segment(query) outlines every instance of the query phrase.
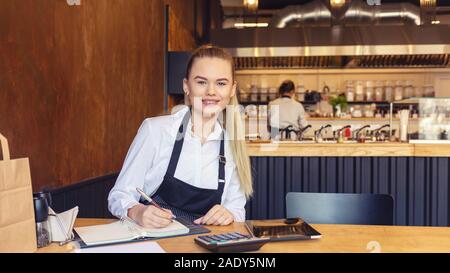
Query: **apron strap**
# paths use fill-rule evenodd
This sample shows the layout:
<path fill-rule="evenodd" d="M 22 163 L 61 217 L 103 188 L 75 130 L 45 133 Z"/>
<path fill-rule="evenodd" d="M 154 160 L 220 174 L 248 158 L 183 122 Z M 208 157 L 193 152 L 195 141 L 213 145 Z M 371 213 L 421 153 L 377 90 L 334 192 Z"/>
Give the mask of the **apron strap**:
<path fill-rule="evenodd" d="M 187 126 L 189 119 L 191 115 L 191 111 L 189 109 L 183 118 L 182 122 L 178 130 L 173 150 L 171 156 L 166 174 L 167 175 L 168 174 L 172 176 L 174 176 L 175 172 L 181 152 L 185 135 L 187 130 Z"/>
<path fill-rule="evenodd" d="M 189 119 L 191 116 L 191 111 L 187 111 L 178 130 L 178 131 L 174 146 L 169 163 L 169 165 L 167 169 L 166 176 L 168 175 L 173 177 L 174 176 L 179 159 L 182 149 L 185 135 L 187 130 L 187 126 Z M 224 151 L 224 134 L 222 131 L 220 146 L 220 150 L 218 158 L 219 158 L 219 173 L 218 177 L 219 179 L 219 183 L 225 183 L 225 169 L 226 159 Z"/>
<path fill-rule="evenodd" d="M 219 161 L 219 183 L 224 183 L 225 181 L 225 170 L 226 158 L 224 152 L 224 133 L 222 132 L 221 140 L 220 144 Z"/>

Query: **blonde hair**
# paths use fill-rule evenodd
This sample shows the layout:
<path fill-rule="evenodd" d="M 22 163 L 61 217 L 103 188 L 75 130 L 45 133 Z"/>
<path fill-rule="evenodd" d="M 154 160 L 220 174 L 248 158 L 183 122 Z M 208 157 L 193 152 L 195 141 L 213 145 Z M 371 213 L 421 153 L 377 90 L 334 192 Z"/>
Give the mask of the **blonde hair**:
<path fill-rule="evenodd" d="M 236 93 L 230 100 L 230 106 L 232 106 L 232 113 L 226 114 L 226 110 L 224 110 L 226 120 L 224 124 L 229 137 L 228 143 L 233 156 L 240 182 L 240 187 L 247 199 L 253 194 L 253 186 L 250 159 L 248 155 L 245 139 L 245 133 L 243 120 L 241 112 L 239 110 L 239 104 Z M 211 57 L 223 59 L 229 61 L 232 69 L 233 83 L 235 76 L 235 70 L 233 57 L 224 49 L 211 45 L 205 45 L 196 49 L 191 56 L 186 69 L 186 79 L 188 79 L 191 71 L 192 66 L 197 58 Z"/>

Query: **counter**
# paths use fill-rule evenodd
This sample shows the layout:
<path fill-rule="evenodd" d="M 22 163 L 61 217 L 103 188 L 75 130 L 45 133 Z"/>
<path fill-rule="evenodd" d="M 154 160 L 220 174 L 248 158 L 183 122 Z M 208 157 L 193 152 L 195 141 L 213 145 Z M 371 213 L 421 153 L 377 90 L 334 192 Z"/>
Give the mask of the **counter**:
<path fill-rule="evenodd" d="M 345 143 L 341 144 L 333 143 L 303 143 L 296 141 L 283 141 L 281 142 L 272 142 L 268 143 L 262 142 L 247 142 L 247 147 L 250 156 L 254 157 L 273 156 L 277 157 L 290 156 L 321 157 L 381 157 L 450 157 L 450 143 L 446 144 L 410 143 L 398 143 L 386 142 L 382 143 L 378 142 L 370 143 Z"/>
<path fill-rule="evenodd" d="M 450 173 L 450 144 L 402 143 L 364 143 L 324 144 L 291 142 L 281 143 L 252 143 L 248 142 L 248 149 L 251 159 L 255 193 L 247 204 L 247 217 L 253 219 L 280 218 L 285 217 L 285 197 L 288 192 L 368 193 L 389 194 L 395 199 L 394 225 L 433 226 L 450 226 L 450 195 L 449 191 Z"/>

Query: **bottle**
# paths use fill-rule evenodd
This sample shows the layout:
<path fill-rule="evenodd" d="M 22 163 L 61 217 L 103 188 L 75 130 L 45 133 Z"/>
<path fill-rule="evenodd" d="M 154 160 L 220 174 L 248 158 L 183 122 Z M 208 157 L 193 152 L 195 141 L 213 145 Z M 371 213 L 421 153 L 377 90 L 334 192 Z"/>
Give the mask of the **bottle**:
<path fill-rule="evenodd" d="M 395 101 L 402 100 L 403 98 L 403 91 L 404 91 L 403 87 L 403 83 L 402 81 L 398 81 L 397 80 L 396 85 L 394 92 L 394 99 Z"/>
<path fill-rule="evenodd" d="M 387 102 L 391 102 L 393 99 L 393 91 L 392 82 L 390 81 L 386 81 L 385 92 L 385 99 Z"/>
<path fill-rule="evenodd" d="M 41 196 L 33 197 L 35 217 L 37 245 L 38 249 L 39 248 L 47 246 L 51 243 L 51 235 L 50 224 L 48 220 L 48 216 L 49 208 L 47 201 L 44 197 Z"/>

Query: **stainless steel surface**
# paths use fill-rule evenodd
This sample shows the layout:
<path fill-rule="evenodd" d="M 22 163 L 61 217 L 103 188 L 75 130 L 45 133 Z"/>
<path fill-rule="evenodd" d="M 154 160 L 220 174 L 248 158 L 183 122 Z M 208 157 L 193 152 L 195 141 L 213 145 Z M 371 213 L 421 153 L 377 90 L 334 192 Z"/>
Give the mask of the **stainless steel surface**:
<path fill-rule="evenodd" d="M 351 56 L 374 55 L 402 55 L 425 54 L 450 54 L 450 25 L 416 26 L 380 26 L 343 26 L 286 28 L 282 29 L 274 28 L 228 29 L 212 30 L 211 35 L 211 43 L 228 49 L 234 57 L 271 57 L 294 56 Z"/>
<path fill-rule="evenodd" d="M 319 1 L 314 1 L 303 5 L 289 6 L 277 12 L 273 17 L 270 24 L 271 27 L 283 28 L 289 26 L 295 23 L 303 25 L 326 26 L 330 26 L 332 14 L 330 10 L 323 2 Z"/>
<path fill-rule="evenodd" d="M 367 5 L 366 1 L 358 0 L 354 0 L 349 2 L 341 8 L 334 9 L 326 5 L 323 1 L 318 0 L 303 5 L 289 6 L 279 11 L 274 15 L 270 25 L 271 27 L 282 28 L 293 26 L 303 26 L 307 25 L 320 26 L 329 26 L 339 24 L 351 25 L 372 24 L 411 24 L 420 25 L 422 22 L 420 8 L 411 3 L 385 3 L 375 6 Z"/>

